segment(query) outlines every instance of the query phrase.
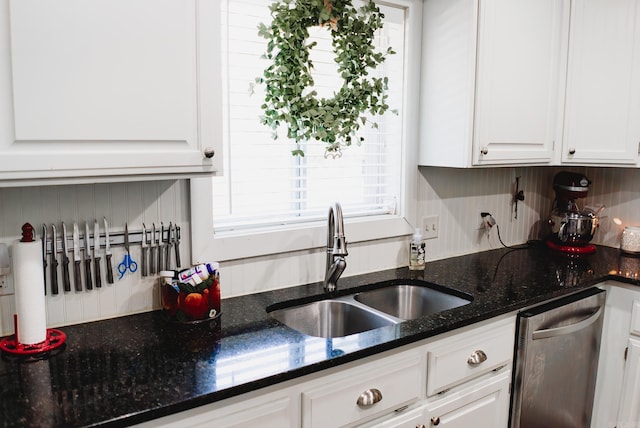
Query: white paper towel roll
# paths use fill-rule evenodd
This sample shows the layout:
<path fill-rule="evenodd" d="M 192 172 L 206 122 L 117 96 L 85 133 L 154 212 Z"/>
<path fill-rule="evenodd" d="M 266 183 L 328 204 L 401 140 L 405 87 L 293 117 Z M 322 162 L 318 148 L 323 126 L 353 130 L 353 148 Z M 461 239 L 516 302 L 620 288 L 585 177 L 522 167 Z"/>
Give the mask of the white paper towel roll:
<path fill-rule="evenodd" d="M 43 342 L 46 338 L 46 315 L 44 289 L 42 242 L 38 241 L 26 242 L 16 241 L 13 245 L 13 264 L 16 310 L 18 319 L 17 340 L 23 344 L 31 345 Z"/>

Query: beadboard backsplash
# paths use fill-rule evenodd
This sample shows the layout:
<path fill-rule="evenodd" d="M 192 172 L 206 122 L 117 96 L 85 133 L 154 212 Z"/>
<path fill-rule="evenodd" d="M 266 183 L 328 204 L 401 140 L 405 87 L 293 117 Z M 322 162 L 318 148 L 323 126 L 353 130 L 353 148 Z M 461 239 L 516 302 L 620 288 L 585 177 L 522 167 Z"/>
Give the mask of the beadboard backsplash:
<path fill-rule="evenodd" d="M 553 199 L 552 178 L 557 171 L 570 170 L 584 173 L 593 182 L 585 204 L 606 206 L 595 242 L 614 247 L 619 246 L 620 233 L 625 224 L 640 224 L 640 169 L 606 168 L 567 168 L 545 167 L 461 169 L 421 167 L 416 193 L 417 218 L 434 215 L 439 217 L 439 238 L 427 240 L 427 260 L 433 260 L 501 247 L 495 226 L 488 234 L 480 228 L 482 211 L 490 212 L 497 222 L 502 240 L 506 245 L 520 244 L 530 239 L 539 239 L 550 211 Z M 112 232 L 122 231 L 126 221 L 131 229 L 139 229 L 144 224 L 174 221 L 181 227 L 181 253 L 183 266 L 190 262 L 189 184 L 186 180 L 44 187 L 0 188 L 0 241 L 9 244 L 18 239 L 22 223 L 29 221 L 39 233 L 43 224 L 83 222 L 108 217 Z M 156 277 L 141 278 L 139 273 L 127 275 L 113 285 L 104 283 L 102 289 L 78 292 L 73 291 L 56 295 L 47 294 L 46 301 L 48 327 L 53 327 L 120 316 L 159 308 Z M 227 297 L 323 280 L 326 252 L 323 248 L 308 250 L 221 263 L 222 296 Z M 408 236 L 350 244 L 346 276 L 407 265 Z M 13 334 L 14 295 L 0 296 L 0 335 Z M 516 176 L 526 199 L 518 203 L 518 215 L 515 219 L 513 196 Z M 123 247 L 115 247 L 113 256 L 114 268 L 123 259 Z M 131 250 L 134 260 L 139 260 L 141 249 L 135 245 Z M 610 220 L 617 217 L 624 221 L 622 226 L 617 225 Z"/>
<path fill-rule="evenodd" d="M 163 221 L 166 227 L 171 220 L 181 227 L 181 257 L 183 266 L 190 263 L 190 237 L 188 181 L 165 181 L 63 186 L 11 188 L 0 188 L 0 241 L 10 245 L 20 238 L 22 225 L 27 221 L 35 227 L 37 239 L 41 237 L 42 225 L 46 224 L 50 232 L 51 224 L 55 224 L 61 237 L 60 223 L 64 222 L 67 227 L 67 234 L 71 234 L 73 222 L 83 227 L 86 220 L 93 224 L 94 219 L 98 219 L 103 234 L 102 217 L 107 217 L 111 233 L 124 231 L 126 222 L 130 230 L 141 230 L 143 222 L 149 229 L 154 222 L 158 228 Z M 117 265 L 123 260 L 124 247 L 113 247 L 114 284 L 106 284 L 103 259 L 103 286 L 92 290 L 64 292 L 60 283 L 60 293 L 54 296 L 50 292 L 50 280 L 47 276 L 48 293 L 46 297 L 47 327 L 54 327 L 148 311 L 160 306 L 155 277 L 141 278 L 140 269 L 134 274 L 128 274 L 118 281 Z M 0 334 L 5 335 L 13 333 L 14 295 L 0 296 Z M 131 246 L 132 259 L 140 261 L 141 246 Z M 43 272 L 34 272 L 35 276 Z M 4 277 L 11 281 L 13 277 Z M 58 262 L 62 261 L 59 253 Z"/>

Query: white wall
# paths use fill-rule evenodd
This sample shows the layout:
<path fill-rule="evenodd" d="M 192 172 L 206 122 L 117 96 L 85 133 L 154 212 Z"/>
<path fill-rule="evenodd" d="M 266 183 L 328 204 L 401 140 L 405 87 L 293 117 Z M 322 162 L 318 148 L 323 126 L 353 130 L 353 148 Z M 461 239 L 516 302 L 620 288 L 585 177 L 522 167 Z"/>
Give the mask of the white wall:
<path fill-rule="evenodd" d="M 489 211 L 499 224 L 502 240 L 508 245 L 523 243 L 528 239 L 537 239 L 551 208 L 553 175 L 562 168 L 533 167 L 522 168 L 452 169 L 424 167 L 420 169 L 417 186 L 417 219 L 427 215 L 438 215 L 440 224 L 439 238 L 427 241 L 427 258 L 433 260 L 500 247 L 495 227 L 488 236 L 480 231 L 480 211 Z M 131 229 L 140 229 L 143 223 L 176 221 L 184 231 L 181 246 L 183 265 L 190 260 L 189 187 L 187 181 L 159 181 L 157 182 L 0 189 L 0 242 L 10 243 L 18 239 L 21 226 L 26 221 L 32 222 L 39 234 L 43 224 L 83 222 L 106 216 L 112 225 L 112 231 L 122 231 L 126 221 Z M 104 284 L 101 290 L 64 293 L 54 296 L 49 293 L 46 298 L 48 326 L 53 327 L 147 311 L 160 307 L 155 279 L 129 275 L 112 285 Z M 325 261 L 325 250 L 317 249 L 228 262 L 221 264 L 223 297 L 303 284 L 322 280 Z M 619 217 L 628 224 L 640 224 L 640 169 L 571 168 L 586 174 L 593 182 L 589 196 L 585 202 L 591 204 L 604 203 L 607 208 L 594 242 L 617 247 L 622 227 L 612 223 L 610 218 Z M 346 276 L 407 265 L 407 237 L 350 244 Z M 14 310 L 13 295 L 0 297 L 0 336 L 13 333 L 12 317 Z M 525 200 L 518 204 L 518 219 L 514 218 L 512 202 L 516 176 L 520 176 L 520 188 L 524 190 Z M 123 258 L 122 248 L 115 248 L 113 260 L 115 264 Z M 139 260 L 141 247 L 132 247 L 133 258 Z"/>

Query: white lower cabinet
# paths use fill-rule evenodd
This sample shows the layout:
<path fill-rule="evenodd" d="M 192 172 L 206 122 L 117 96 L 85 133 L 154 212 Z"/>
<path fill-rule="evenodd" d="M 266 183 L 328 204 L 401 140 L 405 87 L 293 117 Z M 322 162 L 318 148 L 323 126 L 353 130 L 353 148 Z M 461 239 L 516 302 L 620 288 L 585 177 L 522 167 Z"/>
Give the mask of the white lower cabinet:
<path fill-rule="evenodd" d="M 352 427 L 401 428 L 422 428 L 430 426 L 506 428 L 508 422 L 510 373 L 515 335 L 515 314 L 460 329 L 400 348 L 257 391 L 144 423 L 140 427 L 200 427 L 208 426 L 225 427 L 255 426 L 281 428 L 292 427 L 315 428 Z"/>
<path fill-rule="evenodd" d="M 236 428 L 253 426 L 264 428 L 299 428 L 298 404 L 288 390 L 262 394 L 255 398 L 237 397 L 221 402 L 203 406 L 137 425 L 139 427 L 154 428 L 158 427 L 169 428 L 194 428 L 217 427 Z"/>
<path fill-rule="evenodd" d="M 488 379 L 474 383 L 470 386 L 441 399 L 435 400 L 427 405 L 425 409 L 425 426 L 435 426 L 447 428 L 486 428 L 507 427 L 510 396 L 511 371 L 507 369 Z"/>
<path fill-rule="evenodd" d="M 410 355 L 386 359 L 359 367 L 343 373 L 337 373 L 324 379 L 322 385 L 302 392 L 302 428 L 324 428 L 334 426 L 343 426 L 368 420 L 380 414 L 391 412 L 421 398 L 422 385 L 419 381 L 422 377 L 422 362 L 419 353 L 410 353 Z"/>
<path fill-rule="evenodd" d="M 618 427 L 636 427 L 640 426 L 640 340 L 637 338 L 629 338 L 626 356 L 625 373 L 622 388 L 620 407 L 618 415 Z"/>
<path fill-rule="evenodd" d="M 606 285 L 607 293 L 607 299 L 603 329 L 603 337 L 601 345 L 591 428 L 640 427 L 640 289 L 636 286 L 612 282 Z"/>

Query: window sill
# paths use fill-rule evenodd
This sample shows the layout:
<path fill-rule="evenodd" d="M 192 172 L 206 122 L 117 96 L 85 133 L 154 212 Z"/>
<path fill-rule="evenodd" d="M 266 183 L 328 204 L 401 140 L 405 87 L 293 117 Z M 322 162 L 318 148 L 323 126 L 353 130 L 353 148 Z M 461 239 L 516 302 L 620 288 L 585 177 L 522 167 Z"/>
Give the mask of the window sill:
<path fill-rule="evenodd" d="M 303 251 L 326 247 L 327 243 L 327 227 L 326 222 L 317 222 L 312 225 L 283 228 L 276 230 L 237 234 L 205 234 L 193 239 L 193 259 L 201 261 L 205 260 L 226 261 L 284 253 L 288 252 Z M 406 235 L 413 233 L 413 229 L 404 217 L 387 215 L 361 219 L 355 219 L 345 220 L 345 235 L 348 243 L 354 243 Z M 212 239 L 206 237 L 213 235 Z"/>

